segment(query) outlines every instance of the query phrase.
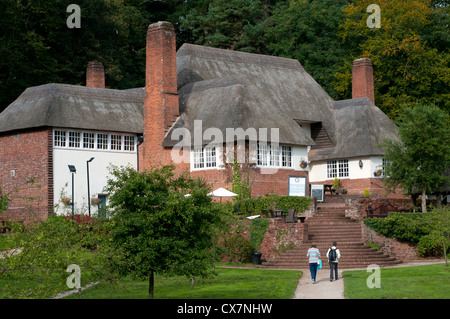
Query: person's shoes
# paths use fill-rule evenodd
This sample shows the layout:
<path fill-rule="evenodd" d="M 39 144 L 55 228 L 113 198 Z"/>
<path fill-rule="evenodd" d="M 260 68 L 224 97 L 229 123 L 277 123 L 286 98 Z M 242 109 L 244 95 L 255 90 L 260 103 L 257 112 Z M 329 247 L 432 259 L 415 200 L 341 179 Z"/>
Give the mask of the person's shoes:
<path fill-rule="evenodd" d="M 334 281 L 332 280 L 334 279 L 330 278 L 330 282 Z"/>

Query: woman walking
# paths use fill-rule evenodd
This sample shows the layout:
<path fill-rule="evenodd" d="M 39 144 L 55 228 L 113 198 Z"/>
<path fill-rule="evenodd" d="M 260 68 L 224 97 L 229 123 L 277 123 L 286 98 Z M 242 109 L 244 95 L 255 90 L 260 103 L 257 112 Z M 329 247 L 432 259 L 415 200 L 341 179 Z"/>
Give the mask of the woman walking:
<path fill-rule="evenodd" d="M 307 257 L 309 257 L 309 267 L 310 265 L 311 278 L 314 285 L 316 282 L 316 277 L 319 259 L 320 257 L 320 252 L 315 243 L 312 243 L 312 244 L 311 248 L 309 248 L 307 253 Z"/>

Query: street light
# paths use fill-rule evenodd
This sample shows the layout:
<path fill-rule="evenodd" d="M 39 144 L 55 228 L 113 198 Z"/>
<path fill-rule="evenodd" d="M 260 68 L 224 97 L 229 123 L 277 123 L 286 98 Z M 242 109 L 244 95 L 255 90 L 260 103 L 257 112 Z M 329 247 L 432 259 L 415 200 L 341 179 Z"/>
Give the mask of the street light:
<path fill-rule="evenodd" d="M 93 161 L 94 159 L 94 157 L 92 157 L 88 160 L 87 161 L 87 181 L 88 199 L 88 209 L 89 217 L 91 216 L 91 212 L 90 197 L 90 191 L 89 174 L 89 163 Z"/>
<path fill-rule="evenodd" d="M 72 172 L 72 221 L 74 217 L 74 173 L 76 173 L 76 169 L 74 165 L 68 165 L 68 167 L 71 174 Z"/>

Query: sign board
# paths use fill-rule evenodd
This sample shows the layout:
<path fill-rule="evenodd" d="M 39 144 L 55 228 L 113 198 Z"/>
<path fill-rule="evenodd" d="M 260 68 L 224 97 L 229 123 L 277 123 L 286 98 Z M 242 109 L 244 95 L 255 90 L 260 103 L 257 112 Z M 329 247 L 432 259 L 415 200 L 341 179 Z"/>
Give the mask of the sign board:
<path fill-rule="evenodd" d="M 288 195 L 291 196 L 306 196 L 306 177 L 304 176 L 289 176 L 288 189 Z"/>
<path fill-rule="evenodd" d="M 310 185 L 311 197 L 316 197 L 318 202 L 323 202 L 324 198 L 324 185 L 322 184 L 312 184 Z"/>

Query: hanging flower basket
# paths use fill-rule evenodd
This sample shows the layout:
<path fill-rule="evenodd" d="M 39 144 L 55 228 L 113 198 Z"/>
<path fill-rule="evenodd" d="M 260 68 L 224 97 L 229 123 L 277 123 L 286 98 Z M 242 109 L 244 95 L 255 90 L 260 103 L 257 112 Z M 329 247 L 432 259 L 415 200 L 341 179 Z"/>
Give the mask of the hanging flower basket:
<path fill-rule="evenodd" d="M 102 199 L 98 198 L 91 198 L 91 204 L 94 205 L 99 205 L 102 201 Z"/>
<path fill-rule="evenodd" d="M 65 205 L 69 205 L 71 201 L 71 199 L 67 197 L 62 197 L 61 200 L 61 202 L 65 204 Z"/>
<path fill-rule="evenodd" d="M 305 161 L 301 161 L 300 166 L 300 167 L 304 169 L 305 168 L 307 167 L 308 163 Z"/>

